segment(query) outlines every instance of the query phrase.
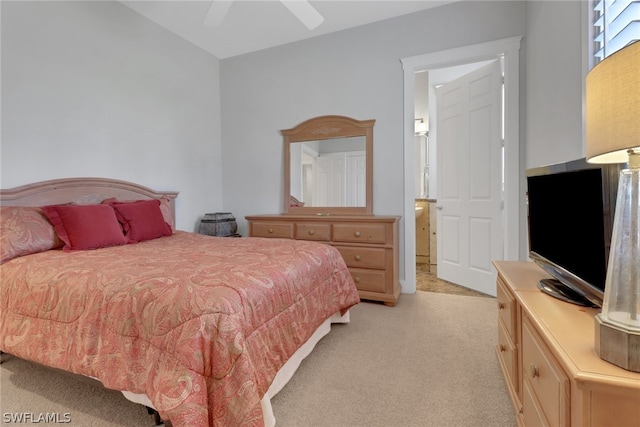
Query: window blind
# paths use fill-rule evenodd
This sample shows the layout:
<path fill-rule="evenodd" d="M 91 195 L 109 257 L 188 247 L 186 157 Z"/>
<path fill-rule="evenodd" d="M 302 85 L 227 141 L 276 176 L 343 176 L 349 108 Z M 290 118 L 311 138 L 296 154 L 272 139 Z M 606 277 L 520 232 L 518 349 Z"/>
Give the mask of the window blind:
<path fill-rule="evenodd" d="M 640 39 L 640 0 L 596 0 L 591 2 L 591 14 L 590 12 L 592 49 L 593 61 L 592 66 L 596 65 L 601 60 L 627 45 Z"/>

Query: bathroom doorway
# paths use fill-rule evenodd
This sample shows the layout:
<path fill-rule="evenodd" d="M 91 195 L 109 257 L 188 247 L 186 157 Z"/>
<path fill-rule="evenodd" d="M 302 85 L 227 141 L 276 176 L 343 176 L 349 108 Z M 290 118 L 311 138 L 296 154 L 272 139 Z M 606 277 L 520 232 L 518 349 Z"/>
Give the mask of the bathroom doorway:
<path fill-rule="evenodd" d="M 405 220 L 404 228 L 405 274 L 402 291 L 409 292 L 415 290 L 416 267 L 416 227 L 418 218 L 414 219 L 416 208 L 415 126 L 416 118 L 429 114 L 421 113 L 417 116 L 415 104 L 416 99 L 415 86 L 417 72 L 428 72 L 431 81 L 433 74 L 447 68 L 503 58 L 505 70 L 505 121 L 504 150 L 505 174 L 504 203 L 501 246 L 503 259 L 518 259 L 519 247 L 519 228 L 521 220 L 519 205 L 520 196 L 519 177 L 519 53 L 521 37 L 507 39 L 443 51 L 402 59 L 405 76 L 404 92 L 405 98 Z M 429 198 L 437 201 L 437 193 L 431 192 L 437 185 L 438 167 L 432 160 L 429 164 Z M 436 158 L 436 141 L 429 143 L 429 158 Z M 434 227 L 430 227 L 429 233 L 438 233 L 438 223 Z M 442 251 L 437 246 L 435 252 Z M 438 207 L 433 204 L 430 208 Z M 433 80 L 429 85 L 433 87 Z"/>
<path fill-rule="evenodd" d="M 433 220 L 433 211 L 435 207 L 430 204 L 435 200 L 428 198 L 433 192 L 430 188 L 429 123 L 429 70 L 420 70 L 415 73 L 415 86 L 414 90 L 415 102 L 414 136 L 415 198 L 415 214 L 416 218 L 415 229 L 416 272 L 436 274 L 436 266 L 435 233 L 433 240 L 430 233 L 435 232 L 435 224 L 430 224 Z"/>
<path fill-rule="evenodd" d="M 433 171 L 437 170 L 435 159 L 438 152 L 437 147 L 429 145 L 429 135 L 430 123 L 435 123 L 436 116 L 433 112 L 435 108 L 435 97 L 436 89 L 452 81 L 464 77 L 496 60 L 494 59 L 429 70 L 416 70 L 415 77 L 414 93 L 415 99 L 415 185 L 416 231 L 415 235 L 416 249 L 416 273 L 429 273 L 437 277 L 437 266 L 438 262 L 437 245 L 438 236 L 437 229 L 437 211 L 438 175 L 431 176 L 431 159 L 433 159 Z"/>

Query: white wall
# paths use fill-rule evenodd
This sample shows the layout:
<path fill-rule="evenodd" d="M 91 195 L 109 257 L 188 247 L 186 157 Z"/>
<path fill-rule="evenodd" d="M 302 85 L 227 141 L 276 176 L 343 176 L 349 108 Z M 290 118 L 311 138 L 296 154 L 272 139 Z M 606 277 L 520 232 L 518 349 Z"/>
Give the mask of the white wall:
<path fill-rule="evenodd" d="M 176 190 L 180 192 L 177 202 L 177 228 L 194 232 L 203 213 L 222 210 L 222 183 L 220 129 L 219 64 L 218 59 L 144 18 L 118 2 L 6 2 L 2 1 L 2 82 L 1 188 L 9 188 L 41 180 L 81 176 L 106 177 L 133 181 L 157 190 Z"/>
<path fill-rule="evenodd" d="M 524 169 L 552 164 L 584 157 L 583 114 L 583 92 L 585 72 L 588 62 L 586 44 L 586 23 L 585 8 L 588 2 L 577 0 L 573 1 L 527 1 L 527 29 L 524 41 L 527 55 L 525 79 L 525 102 L 521 110 L 525 112 L 523 124 L 526 133 L 522 164 L 523 169 L 521 187 L 523 215 L 526 215 L 525 202 L 526 182 L 524 178 Z M 528 240 L 526 222 L 521 221 L 523 225 L 520 230 L 521 258 L 528 259 Z"/>
<path fill-rule="evenodd" d="M 583 156 L 583 123 L 582 90 L 584 85 L 583 64 L 582 46 L 586 41 L 583 31 L 584 22 L 582 12 L 583 1 L 529 1 L 527 5 L 527 30 L 524 42 L 527 54 L 526 69 L 526 167 L 536 167 L 579 158 Z"/>
<path fill-rule="evenodd" d="M 246 232 L 245 214 L 281 213 L 283 181 L 283 142 L 278 130 L 291 128 L 311 117 L 327 114 L 345 115 L 358 119 L 376 119 L 374 130 L 374 214 L 403 215 L 403 135 L 403 73 L 400 58 L 521 35 L 525 27 L 525 2 L 511 2 L 479 2 L 457 3 L 279 47 L 224 60 L 221 65 L 222 87 L 223 177 L 225 182 L 224 195 L 225 208 L 234 212 L 242 232 Z M 405 264 L 402 250 L 400 264 Z"/>
<path fill-rule="evenodd" d="M 403 210 L 403 111 L 401 58 L 525 34 L 523 39 L 521 89 L 522 168 L 561 161 L 582 156 L 582 18 L 580 1 L 546 2 L 535 1 L 461 2 L 309 40 L 221 61 L 165 30 L 117 2 L 2 2 L 2 119 L 0 168 L 1 188 L 8 188 L 39 180 L 77 176 L 101 176 L 135 181 L 155 189 L 180 190 L 178 201 L 178 228 L 194 231 L 203 212 L 232 211 L 245 233 L 244 215 L 282 211 L 282 140 L 279 130 L 292 127 L 311 117 L 324 114 L 340 114 L 362 119 L 376 118 L 374 145 L 374 213 L 401 215 Z"/>

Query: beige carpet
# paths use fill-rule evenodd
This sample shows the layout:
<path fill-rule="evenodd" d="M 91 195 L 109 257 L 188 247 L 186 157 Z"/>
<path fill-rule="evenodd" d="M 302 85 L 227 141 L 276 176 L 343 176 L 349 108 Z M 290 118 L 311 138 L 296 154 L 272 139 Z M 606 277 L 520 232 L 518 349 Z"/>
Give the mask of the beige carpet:
<path fill-rule="evenodd" d="M 315 350 L 302 364 L 293 379 L 272 401 L 278 427 L 328 426 L 394 426 L 485 427 L 515 426 L 515 417 L 496 358 L 497 316 L 495 299 L 424 292 L 413 294 L 402 294 L 396 307 L 387 307 L 382 304 L 363 302 L 352 309 L 352 323 L 344 325 L 334 325 L 331 333 L 320 341 Z M 152 420 L 145 409 L 124 399 L 122 395 L 71 375 L 41 367 L 5 354 L 0 379 L 0 414 L 10 413 L 23 412 L 68 413 L 74 426 L 152 426 Z"/>

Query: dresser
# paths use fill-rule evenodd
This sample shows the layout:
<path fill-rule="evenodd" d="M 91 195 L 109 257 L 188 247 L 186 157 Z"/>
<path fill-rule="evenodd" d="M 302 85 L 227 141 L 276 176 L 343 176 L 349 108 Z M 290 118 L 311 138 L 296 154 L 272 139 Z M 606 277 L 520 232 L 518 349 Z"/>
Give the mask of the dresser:
<path fill-rule="evenodd" d="M 336 247 L 341 253 L 358 289 L 361 299 L 379 301 L 389 306 L 394 306 L 397 302 L 400 292 L 399 278 L 398 233 L 398 224 L 400 217 L 392 216 L 357 215 L 328 215 L 324 216 L 281 214 L 279 215 L 257 215 L 245 217 L 248 222 L 249 236 L 255 237 L 282 238 L 323 242 Z"/>
<path fill-rule="evenodd" d="M 541 292 L 537 287 L 538 280 L 550 277 L 533 262 L 497 261 L 493 263 L 498 272 L 497 285 L 498 331 L 497 356 L 515 409 L 518 426 L 551 426 L 594 427 L 603 426 L 632 427 L 640 425 L 640 374 L 628 371 L 602 360 L 595 352 L 595 316 L 600 310 L 575 305 L 561 301 Z"/>

